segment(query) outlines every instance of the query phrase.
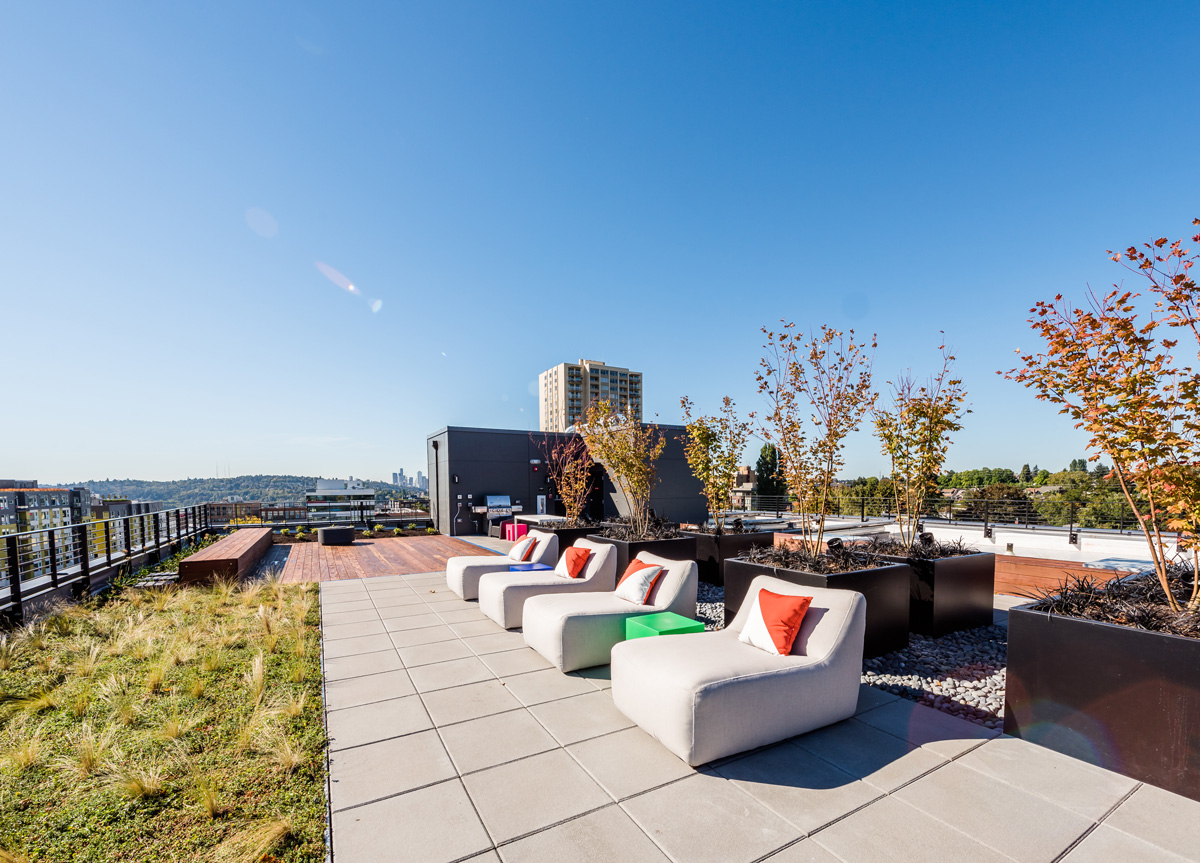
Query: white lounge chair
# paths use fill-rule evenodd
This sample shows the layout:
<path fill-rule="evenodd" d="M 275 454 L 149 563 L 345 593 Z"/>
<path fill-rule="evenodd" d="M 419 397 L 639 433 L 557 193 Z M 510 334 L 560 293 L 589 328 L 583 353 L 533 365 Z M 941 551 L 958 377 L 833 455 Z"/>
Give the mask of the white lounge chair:
<path fill-rule="evenodd" d="M 695 561 L 670 560 L 642 551 L 635 558 L 647 563 L 663 566 L 665 571 L 651 592 L 648 605 L 639 605 L 618 597 L 613 592 L 534 596 L 526 601 L 523 614 L 524 641 L 563 672 L 609 663 L 610 649 L 625 638 L 625 620 L 630 617 L 659 612 L 670 611 L 692 618 L 696 615 L 698 568 Z"/>
<path fill-rule="evenodd" d="M 507 572 L 510 566 L 523 562 L 506 555 L 455 556 L 448 559 L 446 565 L 447 584 L 451 590 L 464 600 L 477 599 L 479 580 L 483 574 L 493 572 Z M 553 567 L 558 559 L 558 538 L 555 534 L 536 531 L 529 531 L 528 535 L 538 541 L 533 554 L 528 563 L 541 563 Z"/>
<path fill-rule="evenodd" d="M 611 655 L 612 696 L 618 709 L 685 762 L 693 766 L 769 744 L 852 717 L 857 707 L 862 665 L 866 601 L 858 592 L 800 586 L 768 576 L 755 577 L 735 619 L 723 631 L 644 638 L 615 645 Z M 761 588 L 775 593 L 813 597 L 789 656 L 778 656 L 738 640 Z"/>
<path fill-rule="evenodd" d="M 587 549 L 591 554 L 578 578 L 567 575 L 565 550 L 553 571 L 502 572 L 487 572 L 480 578 L 478 590 L 480 609 L 493 620 L 506 629 L 522 627 L 523 608 L 527 600 L 535 596 L 605 592 L 614 590 L 616 582 L 616 546 L 606 543 L 598 543 L 585 539 L 577 539 L 572 547 Z"/>

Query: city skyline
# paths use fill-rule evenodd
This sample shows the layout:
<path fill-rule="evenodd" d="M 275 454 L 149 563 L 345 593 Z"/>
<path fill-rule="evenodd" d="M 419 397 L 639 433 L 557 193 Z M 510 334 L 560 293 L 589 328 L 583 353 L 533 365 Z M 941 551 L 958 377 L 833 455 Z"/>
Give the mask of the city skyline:
<path fill-rule="evenodd" d="M 701 16 L 684 4 L 395 5 L 358 17 L 334 8 L 279 9 L 226 3 L 148 7 L 120 4 L 6 5 L 0 103 L 15 134 L 0 140 L 0 157 L 10 166 L 0 224 L 6 256 L 5 335 L 22 416 L 63 420 L 0 424 L 0 452 L 9 473 L 33 476 L 185 477 L 210 473 L 391 476 L 396 464 L 422 465 L 426 435 L 446 425 L 536 430 L 538 373 L 567 357 L 605 357 L 646 375 L 644 419 L 677 424 L 682 395 L 708 414 L 729 394 L 743 413 L 765 409 L 754 383 L 762 333 L 781 319 L 877 334 L 876 383 L 933 370 L 944 330 L 973 409 L 948 456 L 950 468 L 1068 462 L 1083 453 L 1086 435 L 1018 385 L 996 377 L 1035 343 L 1025 319 L 1032 304 L 1060 293 L 1077 300 L 1124 277 L 1104 250 L 1186 231 L 1197 210 L 1196 113 L 1181 110 L 1161 129 L 1137 120 L 1129 109 L 1165 83 L 1190 80 L 1190 41 L 1200 9 L 1181 6 L 1164 32 L 1129 27 L 1125 9 L 1080 4 L 953 8 L 913 3 L 860 15 L 850 8 L 791 5 L 710 8 Z M 845 475 L 879 475 L 888 464 L 866 428 L 849 439 Z M 63 394 L 96 374 L 85 423 L 67 422 Z M 166 394 L 162 412 L 140 404 L 140 391 Z M 1128 182 L 1150 164 L 1170 182 Z M 140 418 L 149 418 L 165 445 L 148 446 Z"/>

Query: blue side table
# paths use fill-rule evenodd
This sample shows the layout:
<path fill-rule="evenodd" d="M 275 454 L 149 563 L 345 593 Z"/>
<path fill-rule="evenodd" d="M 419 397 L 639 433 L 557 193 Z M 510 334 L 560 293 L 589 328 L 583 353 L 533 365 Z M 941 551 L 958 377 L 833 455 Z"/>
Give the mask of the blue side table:
<path fill-rule="evenodd" d="M 508 571 L 512 572 L 531 571 L 535 571 L 552 570 L 551 566 L 541 563 L 520 563 L 518 564 L 510 565 Z"/>

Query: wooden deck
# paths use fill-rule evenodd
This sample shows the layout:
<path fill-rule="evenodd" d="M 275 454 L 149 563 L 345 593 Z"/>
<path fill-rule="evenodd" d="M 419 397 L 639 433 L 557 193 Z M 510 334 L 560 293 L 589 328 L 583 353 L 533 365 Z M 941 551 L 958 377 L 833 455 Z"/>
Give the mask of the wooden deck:
<path fill-rule="evenodd" d="M 360 539 L 348 546 L 322 546 L 315 542 L 274 545 L 264 564 L 280 571 L 280 579 L 285 582 L 321 582 L 377 576 L 443 571 L 449 557 L 468 555 L 485 555 L 491 553 L 486 549 L 465 541 L 440 535 L 378 538 L 372 540 Z"/>
<path fill-rule="evenodd" d="M 1039 590 L 1057 590 L 1067 578 L 1086 576 L 1098 582 L 1104 582 L 1129 574 L 1131 570 L 1084 565 L 1078 562 L 1044 558 L 1022 557 L 997 554 L 994 593 L 1032 597 L 1038 595 Z"/>

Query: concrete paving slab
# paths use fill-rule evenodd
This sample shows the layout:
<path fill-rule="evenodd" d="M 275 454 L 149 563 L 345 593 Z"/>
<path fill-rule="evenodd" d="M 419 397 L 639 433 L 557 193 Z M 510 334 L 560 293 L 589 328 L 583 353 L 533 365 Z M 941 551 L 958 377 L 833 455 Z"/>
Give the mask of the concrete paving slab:
<path fill-rule="evenodd" d="M 998 732 L 905 699 L 898 699 L 892 703 L 861 714 L 858 719 L 870 725 L 924 747 L 947 759 L 954 758 L 974 748 L 984 740 L 998 736 Z"/>
<path fill-rule="evenodd" d="M 374 653 L 349 656 L 341 658 L 325 659 L 325 677 L 327 682 L 347 679 L 403 669 L 403 663 L 394 649 Z"/>
<path fill-rule="evenodd" d="M 568 746 L 567 750 L 600 784 L 615 800 L 622 800 L 657 787 L 686 778 L 694 774 L 695 770 L 665 749 L 655 740 L 639 728 L 634 727 L 590 739 Z"/>
<path fill-rule="evenodd" d="M 482 619 L 470 620 L 462 622 L 448 622 L 451 630 L 458 636 L 465 639 L 474 636 L 505 633 L 505 629 L 484 616 Z"/>
<path fill-rule="evenodd" d="M 330 809 L 338 811 L 456 777 L 456 771 L 436 731 L 431 730 L 330 753 Z"/>
<path fill-rule="evenodd" d="M 1197 834 L 1196 825 L 1200 824 L 1200 801 L 1195 801 L 1150 785 L 1143 784 L 1108 817 L 1105 824 L 1192 861 L 1200 861 L 1200 839 Z"/>
<path fill-rule="evenodd" d="M 611 799 L 566 752 L 557 749 L 464 776 L 463 782 L 493 840 L 498 843 L 517 838 L 608 804 Z"/>
<path fill-rule="evenodd" d="M 454 638 L 449 640 L 398 648 L 398 652 L 406 667 L 410 668 L 458 659 L 473 657 L 473 653 L 460 639 Z"/>
<path fill-rule="evenodd" d="M 624 729 L 633 727 L 634 723 L 618 710 L 607 692 L 596 691 L 535 705 L 529 709 L 542 725 L 564 746 Z"/>
<path fill-rule="evenodd" d="M 368 610 L 375 610 L 376 606 L 366 595 L 365 590 L 362 598 L 354 597 L 340 598 L 321 601 L 322 613 L 338 613 Z"/>
<path fill-rule="evenodd" d="M 855 715 L 898 701 L 899 697 L 867 684 L 860 684 L 858 704 Z"/>
<path fill-rule="evenodd" d="M 520 649 L 480 655 L 480 659 L 500 678 L 505 678 L 515 675 L 550 668 L 551 664 L 535 651 L 525 646 Z"/>
<path fill-rule="evenodd" d="M 410 614 L 406 616 L 390 617 L 384 620 L 386 629 L 390 632 L 402 631 L 429 627 L 440 626 L 442 621 L 435 613 L 423 612 Z"/>
<path fill-rule="evenodd" d="M 1063 863 L 1186 863 L 1190 858 L 1185 858 L 1106 825 L 1102 824 L 1080 842 L 1063 860 Z"/>
<path fill-rule="evenodd" d="M 942 863 L 949 860 L 969 861 L 973 863 L 1011 863 L 1010 859 L 960 832 L 949 825 L 895 799 L 888 796 L 829 826 L 812 837 L 819 845 L 845 863 Z"/>
<path fill-rule="evenodd" d="M 610 666 L 606 665 L 590 668 L 577 670 L 568 673 L 569 676 L 587 680 L 597 689 L 604 690 L 611 689 L 611 681 Z"/>
<path fill-rule="evenodd" d="M 418 598 L 414 598 L 412 603 L 396 604 L 379 608 L 378 613 L 380 617 L 385 623 L 411 617 L 420 616 L 427 617 L 432 614 L 429 610 L 427 605 Z M 386 626 L 389 631 L 404 628 L 400 626 Z"/>
<path fill-rule="evenodd" d="M 843 863 L 839 859 L 816 843 L 812 838 L 806 838 L 766 858 L 762 863 Z"/>
<path fill-rule="evenodd" d="M 669 860 L 624 811 L 614 804 L 571 820 L 503 846 L 504 863 L 615 863 L 669 863 Z"/>
<path fill-rule="evenodd" d="M 498 679 L 425 693 L 422 698 L 429 713 L 439 727 L 522 707 L 521 702 L 516 699 Z"/>
<path fill-rule="evenodd" d="M 366 704 L 412 695 L 416 692 L 405 670 L 395 670 L 338 680 L 326 681 L 326 709 L 331 712 Z"/>
<path fill-rule="evenodd" d="M 458 770 L 462 775 L 558 748 L 557 742 L 527 710 L 514 710 L 444 727 L 439 729 L 444 743 Z"/>
<path fill-rule="evenodd" d="M 321 617 L 322 625 L 337 625 L 380 620 L 380 616 L 375 609 L 370 610 L 343 612 L 324 612 Z"/>
<path fill-rule="evenodd" d="M 481 655 L 524 648 L 524 641 L 521 633 L 513 632 L 505 632 L 464 638 L 463 642 L 476 654 Z"/>
<path fill-rule="evenodd" d="M 341 639 L 371 635 L 386 634 L 383 622 L 376 616 L 375 620 L 344 623 L 330 623 L 322 621 L 321 637 L 327 643 Z"/>
<path fill-rule="evenodd" d="M 505 683 L 511 692 L 527 706 L 596 691 L 587 681 L 561 674 L 557 669 L 553 668 L 514 676 L 505 679 Z"/>
<path fill-rule="evenodd" d="M 391 641 L 397 649 L 404 647 L 441 641 L 453 640 L 458 637 L 446 626 L 434 626 L 417 629 L 396 631 L 390 633 Z"/>
<path fill-rule="evenodd" d="M 424 693 L 492 679 L 494 675 L 478 658 L 471 656 L 465 658 L 450 660 L 429 665 L 425 665 L 409 669 L 409 675 L 418 692 Z"/>
<path fill-rule="evenodd" d="M 407 859 L 429 863 L 451 863 L 492 848 L 492 843 L 460 781 L 456 779 L 363 806 L 332 814 L 332 834 L 334 859 L 364 863 L 395 863 L 400 848 Z"/>
<path fill-rule="evenodd" d="M 944 763 L 945 759 L 934 753 L 860 722 L 855 718 L 792 739 L 791 743 L 817 756 L 855 777 L 883 791 L 889 792 Z"/>
<path fill-rule="evenodd" d="M 806 834 L 830 823 L 882 796 L 883 792 L 797 746 L 782 743 L 720 765 L 715 771 Z"/>
<path fill-rule="evenodd" d="M 1050 863 L 1063 853 L 1092 826 L 1093 820 L 1054 805 L 1046 800 L 952 762 L 896 792 L 897 798 L 953 826 L 977 841 L 1021 863 Z"/>
<path fill-rule="evenodd" d="M 323 650 L 326 660 L 335 659 L 343 657 L 382 651 L 394 652 L 394 647 L 389 637 L 385 634 L 376 634 L 356 637 L 343 638 L 331 641 L 323 640 Z"/>
<path fill-rule="evenodd" d="M 424 609 L 428 608 L 422 597 L 408 590 L 402 591 L 390 591 L 372 596 L 377 609 L 382 612 L 384 617 L 395 617 L 403 614 L 399 609 L 414 607 Z M 384 612 L 384 608 L 390 611 Z"/>
<path fill-rule="evenodd" d="M 327 715 L 329 746 L 330 751 L 345 749 L 429 729 L 434 726 L 419 697 L 414 694 L 400 698 L 373 702 L 359 706 L 330 711 Z"/>
<path fill-rule="evenodd" d="M 751 863 L 801 837 L 800 831 L 729 782 L 718 776 L 697 772 L 691 777 L 625 800 L 620 805 L 675 863 Z"/>
<path fill-rule="evenodd" d="M 1002 735 L 965 754 L 957 763 L 1046 799 L 1063 808 L 1097 821 L 1136 787 L 1137 781 L 1017 738 Z"/>

